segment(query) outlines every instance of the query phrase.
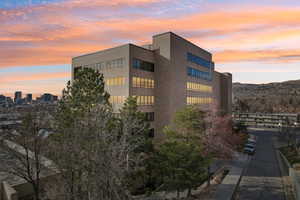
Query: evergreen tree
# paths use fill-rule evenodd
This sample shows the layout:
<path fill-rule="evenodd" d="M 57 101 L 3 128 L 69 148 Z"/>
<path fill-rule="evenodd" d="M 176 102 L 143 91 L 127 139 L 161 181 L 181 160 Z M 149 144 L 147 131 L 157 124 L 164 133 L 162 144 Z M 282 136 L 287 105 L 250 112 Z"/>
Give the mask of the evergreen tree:
<path fill-rule="evenodd" d="M 208 162 L 208 160 L 201 156 L 202 149 L 198 144 L 191 142 L 187 142 L 178 138 L 178 135 L 174 132 L 168 132 L 166 140 L 159 148 L 159 152 L 158 154 L 160 166 L 162 170 L 164 189 L 168 191 L 177 191 L 177 198 L 180 198 L 180 191 L 188 190 L 187 196 L 191 196 L 191 190 L 196 188 L 201 185 L 203 181 L 207 178 L 206 169 Z"/>

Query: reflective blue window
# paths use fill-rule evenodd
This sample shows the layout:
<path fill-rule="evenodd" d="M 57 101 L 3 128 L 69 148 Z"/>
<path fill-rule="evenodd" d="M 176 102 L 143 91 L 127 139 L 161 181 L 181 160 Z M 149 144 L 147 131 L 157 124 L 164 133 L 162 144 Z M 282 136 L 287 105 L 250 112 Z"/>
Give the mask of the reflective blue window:
<path fill-rule="evenodd" d="M 187 55 L 187 60 L 196 64 L 213 70 L 214 68 L 214 63 L 206 60 L 193 54 L 188 52 Z"/>
<path fill-rule="evenodd" d="M 147 71 L 154 72 L 154 64 L 149 62 L 137 59 L 134 58 L 133 61 L 133 68 L 134 68 Z"/>
<path fill-rule="evenodd" d="M 212 79 L 211 73 L 209 72 L 200 71 L 200 70 L 189 67 L 187 67 L 187 75 L 193 77 L 206 80 L 209 81 L 213 80 Z"/>

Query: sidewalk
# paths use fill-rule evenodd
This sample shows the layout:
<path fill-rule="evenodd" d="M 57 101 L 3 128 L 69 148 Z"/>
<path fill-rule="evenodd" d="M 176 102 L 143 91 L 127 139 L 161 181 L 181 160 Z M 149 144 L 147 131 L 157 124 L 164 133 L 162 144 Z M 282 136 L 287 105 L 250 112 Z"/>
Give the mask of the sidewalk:
<path fill-rule="evenodd" d="M 273 140 L 273 145 L 276 152 L 277 159 L 279 163 L 280 173 L 281 171 L 282 181 L 286 198 L 286 200 L 293 200 L 295 199 L 293 187 L 291 178 L 286 170 L 283 169 L 286 167 L 284 167 L 279 154 L 279 148 L 287 145 L 287 144 L 282 137 L 281 141 L 280 139 L 279 141 L 279 136 L 275 136 L 271 139 Z"/>
<path fill-rule="evenodd" d="M 211 184 L 210 192 L 203 194 L 204 190 L 206 186 L 207 182 L 203 183 L 197 190 L 192 190 L 192 195 L 201 196 L 201 199 L 210 200 L 230 200 L 234 193 L 236 189 L 244 168 L 249 160 L 246 155 L 237 153 L 232 160 L 217 160 L 212 164 L 211 168 L 211 172 L 215 172 L 223 168 L 229 169 L 229 172 L 221 183 L 216 185 Z M 139 199 L 148 200 L 171 199 L 176 198 L 177 194 L 176 192 L 158 192 L 151 197 L 141 198 Z M 180 192 L 180 196 L 184 198 L 187 194 L 187 190 L 183 192 Z"/>
<path fill-rule="evenodd" d="M 228 166 L 230 170 L 230 171 L 225 178 L 221 184 L 217 187 L 216 192 L 214 198 L 216 200 L 231 200 L 233 197 L 237 189 L 245 168 L 248 164 L 250 160 L 248 156 L 243 154 L 238 154 L 235 159 L 231 161 L 231 162 Z"/>

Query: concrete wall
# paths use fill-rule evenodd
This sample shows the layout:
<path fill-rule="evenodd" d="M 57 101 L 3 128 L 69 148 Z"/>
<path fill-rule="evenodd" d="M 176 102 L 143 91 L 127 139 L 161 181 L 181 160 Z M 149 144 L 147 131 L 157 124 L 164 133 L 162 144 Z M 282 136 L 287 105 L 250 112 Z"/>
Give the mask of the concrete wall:
<path fill-rule="evenodd" d="M 131 46 L 130 44 L 126 44 L 121 46 L 101 51 L 97 52 L 76 57 L 72 59 L 72 80 L 74 77 L 74 68 L 76 67 L 83 66 L 94 68 L 96 68 L 92 66 L 97 63 L 110 61 L 115 59 L 124 58 L 124 66 L 121 68 L 114 68 L 101 70 L 101 74 L 102 72 L 104 76 L 104 78 L 121 77 L 125 77 L 125 85 L 121 86 L 112 86 L 108 87 L 106 86 L 107 91 L 109 92 L 111 96 L 123 96 L 128 97 L 129 95 L 129 88 L 130 82 L 129 71 L 130 67 L 129 50 Z M 115 105 L 114 110 L 117 111 L 121 108 L 121 105 Z"/>
<path fill-rule="evenodd" d="M 172 92 L 169 88 L 172 88 L 172 68 L 169 66 L 172 66 L 171 59 L 171 35 L 167 34 L 162 35 L 158 35 L 153 37 L 153 47 L 155 54 L 155 61 L 156 59 L 155 68 L 155 83 L 156 85 L 154 90 L 155 92 L 155 103 L 154 107 L 155 113 L 155 136 L 158 141 L 164 136 L 161 134 L 157 134 L 159 131 L 160 133 L 164 126 L 170 123 L 171 115 L 172 114 L 168 111 L 172 108 L 170 103 L 173 97 L 171 96 Z"/>
<path fill-rule="evenodd" d="M 294 192 L 295 196 L 297 200 L 300 200 L 300 171 L 295 170 L 291 165 L 283 154 L 278 150 L 279 155 L 279 160 L 282 164 L 283 168 L 283 172 L 282 176 L 289 176 L 291 179 Z"/>
<path fill-rule="evenodd" d="M 202 49 L 181 37 L 169 32 L 169 33 L 160 34 L 153 37 L 153 44 L 152 48 L 154 49 L 156 57 L 156 64 L 155 79 L 156 83 L 155 94 L 156 96 L 155 113 L 158 113 L 155 123 L 156 131 L 161 137 L 161 134 L 163 127 L 171 123 L 174 117 L 175 112 L 183 108 L 186 104 L 186 96 L 203 97 L 212 97 L 211 93 L 187 91 L 186 85 L 187 81 L 208 85 L 212 86 L 212 82 L 197 78 L 189 77 L 187 74 L 187 66 L 204 71 L 209 71 L 209 69 L 187 61 L 187 52 L 189 52 L 211 62 L 212 56 L 209 52 Z M 204 107 L 208 107 L 210 105 L 203 105 Z"/>
<path fill-rule="evenodd" d="M 214 74 L 213 87 L 214 93 L 213 95 L 215 99 L 221 110 L 228 114 L 231 114 L 232 110 L 232 75 L 229 73 L 220 73 L 215 71 Z"/>
<path fill-rule="evenodd" d="M 155 78 L 154 73 L 143 70 L 136 69 L 132 67 L 132 62 L 134 58 L 153 63 L 155 63 L 155 60 L 153 51 L 148 50 L 144 48 L 134 45 L 130 44 L 129 69 L 129 80 L 130 78 L 129 87 L 129 95 L 134 96 L 155 96 L 155 94 L 154 89 L 148 88 L 134 88 L 133 86 L 132 79 L 134 76 L 139 77 L 152 79 L 154 80 Z M 154 106 L 148 105 L 144 106 L 139 106 L 139 110 L 143 112 L 154 112 Z M 155 83 L 154 82 L 156 88 L 156 81 Z M 154 99 L 155 103 L 156 99 Z"/>

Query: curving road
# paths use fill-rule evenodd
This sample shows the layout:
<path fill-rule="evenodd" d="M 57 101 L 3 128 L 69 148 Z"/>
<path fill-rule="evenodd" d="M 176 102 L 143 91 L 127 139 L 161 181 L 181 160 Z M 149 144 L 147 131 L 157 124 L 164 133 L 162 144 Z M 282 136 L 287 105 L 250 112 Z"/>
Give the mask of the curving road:
<path fill-rule="evenodd" d="M 272 141 L 272 137 L 275 133 L 264 131 L 252 131 L 251 134 L 257 135 L 258 139 L 256 149 L 256 154 L 252 157 L 250 162 L 248 166 L 245 170 L 244 175 L 241 180 L 236 199 L 241 200 L 283 200 L 285 199 L 283 187 L 282 182 L 280 175 L 280 170 L 278 162 L 276 157 L 276 153 L 273 147 Z"/>

